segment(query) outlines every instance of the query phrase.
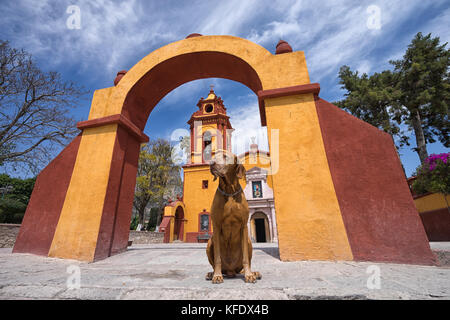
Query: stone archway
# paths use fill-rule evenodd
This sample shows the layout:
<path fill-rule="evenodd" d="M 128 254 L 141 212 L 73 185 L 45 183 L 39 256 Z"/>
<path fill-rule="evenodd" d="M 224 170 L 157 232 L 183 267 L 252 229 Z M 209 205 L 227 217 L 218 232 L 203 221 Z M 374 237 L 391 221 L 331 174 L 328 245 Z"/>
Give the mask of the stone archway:
<path fill-rule="evenodd" d="M 162 220 L 160 224 L 159 232 L 164 232 L 164 242 L 167 243 L 171 242 L 175 240 L 179 240 L 183 241 L 185 237 L 185 231 L 184 226 L 186 221 L 185 216 L 185 206 L 181 199 L 177 199 L 176 201 L 169 200 L 169 204 L 164 207 L 164 214 Z"/>
<path fill-rule="evenodd" d="M 179 206 L 175 211 L 175 216 L 173 238 L 175 240 L 183 241 L 184 239 L 183 235 L 184 233 L 183 226 L 184 228 L 184 220 L 185 222 L 184 216 L 184 212 L 183 207 Z"/>
<path fill-rule="evenodd" d="M 303 51 L 293 51 L 285 42 L 279 45 L 275 55 L 258 45 L 247 40 L 230 36 L 195 36 L 169 44 L 151 53 L 140 61 L 120 79 L 116 86 L 95 91 L 88 120 L 78 123 L 78 128 L 83 131 L 39 175 L 13 251 L 89 261 L 99 260 L 126 250 L 140 143 L 148 140 L 143 131 L 151 111 L 165 95 L 182 84 L 193 80 L 214 77 L 233 80 L 248 86 L 258 97 L 262 125 L 267 126 L 272 167 L 274 194 L 280 256 L 281 260 L 358 260 L 389 261 L 432 264 L 434 260 L 427 239 L 404 178 L 400 163 L 390 136 L 353 117 L 318 97 L 319 84 L 311 84 Z"/>

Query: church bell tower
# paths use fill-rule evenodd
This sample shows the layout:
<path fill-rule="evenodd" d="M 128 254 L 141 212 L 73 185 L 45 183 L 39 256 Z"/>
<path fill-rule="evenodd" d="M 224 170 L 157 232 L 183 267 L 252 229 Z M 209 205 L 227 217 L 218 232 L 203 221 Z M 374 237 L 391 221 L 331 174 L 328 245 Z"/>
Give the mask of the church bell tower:
<path fill-rule="evenodd" d="M 211 89 L 206 99 L 202 98 L 198 101 L 197 106 L 199 110 L 193 113 L 191 117 L 187 123 L 190 125 L 190 164 L 208 164 L 217 151 L 226 150 L 231 151 L 231 134 L 234 129 L 232 127 L 221 97 L 217 97 L 211 85 Z"/>

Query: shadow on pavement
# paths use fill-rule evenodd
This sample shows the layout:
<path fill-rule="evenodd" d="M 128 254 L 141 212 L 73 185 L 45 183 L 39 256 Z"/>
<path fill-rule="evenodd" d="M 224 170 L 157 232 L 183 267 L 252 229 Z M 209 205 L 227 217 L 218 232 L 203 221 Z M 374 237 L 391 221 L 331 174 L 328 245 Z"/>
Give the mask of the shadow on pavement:
<path fill-rule="evenodd" d="M 252 250 L 260 250 L 268 254 L 277 259 L 280 259 L 279 252 L 279 251 L 278 247 L 265 247 L 261 248 L 255 248 Z"/>

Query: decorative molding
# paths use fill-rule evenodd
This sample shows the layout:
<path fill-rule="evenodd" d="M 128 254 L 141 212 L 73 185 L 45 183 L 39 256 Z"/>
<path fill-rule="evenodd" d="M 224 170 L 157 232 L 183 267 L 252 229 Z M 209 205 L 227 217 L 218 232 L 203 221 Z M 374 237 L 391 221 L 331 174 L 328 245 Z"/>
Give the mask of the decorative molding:
<path fill-rule="evenodd" d="M 266 119 L 265 108 L 265 104 L 264 100 L 266 99 L 275 98 L 294 95 L 301 94 L 305 94 L 312 93 L 317 97 L 320 91 L 320 87 L 319 83 L 314 83 L 310 84 L 300 85 L 275 89 L 263 90 L 258 91 L 257 93 L 260 112 L 261 122 L 262 127 L 267 125 Z"/>
<path fill-rule="evenodd" d="M 149 141 L 149 137 L 145 134 L 135 125 L 127 118 L 121 114 L 118 114 L 110 116 L 85 121 L 77 122 L 77 129 L 83 130 L 89 128 L 97 127 L 112 124 L 117 124 L 125 129 L 142 143 Z"/>

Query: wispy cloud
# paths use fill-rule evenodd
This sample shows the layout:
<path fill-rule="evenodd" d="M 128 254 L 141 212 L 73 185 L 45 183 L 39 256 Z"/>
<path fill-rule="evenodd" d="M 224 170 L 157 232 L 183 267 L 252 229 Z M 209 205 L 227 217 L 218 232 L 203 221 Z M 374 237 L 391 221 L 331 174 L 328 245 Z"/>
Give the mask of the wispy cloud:
<path fill-rule="evenodd" d="M 232 126 L 235 130 L 232 135 L 232 151 L 236 154 L 240 154 L 249 150 L 249 146 L 254 142 L 257 143 L 260 150 L 269 151 L 267 135 L 267 127 L 261 127 L 260 116 L 258 104 L 256 102 L 246 105 L 242 105 L 228 112 Z"/>
<path fill-rule="evenodd" d="M 195 0 L 182 2 L 175 0 L 158 1 L 136 0 L 121 1 L 105 0 L 17 0 L 0 2 L 0 39 L 10 40 L 13 47 L 26 49 L 38 59 L 43 69 L 56 69 L 69 79 L 75 79 L 90 89 L 94 89 L 110 86 L 118 70 L 130 68 L 152 51 L 168 43 L 182 39 L 191 33 L 198 32 L 206 35 L 227 34 L 248 39 L 263 46 L 272 53 L 279 39 L 287 40 L 294 50 L 304 50 L 311 81 L 321 83 L 321 96 L 330 100 L 342 98 L 343 93 L 339 88 L 337 76 L 340 66 L 347 64 L 354 70 L 371 73 L 389 68 L 388 60 L 401 58 L 413 35 L 420 31 L 441 37 L 442 42 L 450 42 L 450 30 L 448 26 L 450 11 L 448 0 L 425 1 L 421 0 L 330 1 L 320 0 L 274 0 L 270 1 L 250 0 L 207 1 Z M 196 100 L 205 95 L 209 89 L 209 84 L 213 84 L 229 108 L 232 124 L 236 129 L 234 137 L 241 137 L 243 142 L 235 141 L 236 148 L 244 149 L 255 135 L 261 148 L 267 149 L 267 133 L 260 127 L 259 112 L 256 100 L 245 99 L 247 91 L 229 86 L 226 80 L 208 79 L 188 83 L 169 93 L 160 103 L 166 112 L 155 112 L 151 118 L 155 122 L 151 134 L 157 134 L 156 129 L 163 135 L 170 131 L 174 116 L 187 120 L 195 108 Z M 69 30 L 65 22 L 69 16 L 66 10 L 69 5 L 79 6 L 81 14 L 81 29 Z M 368 5 L 374 5 L 380 8 L 381 29 L 371 29 L 367 27 Z M 81 117 L 86 118 L 90 106 L 86 104 L 85 113 Z M 184 120 L 176 122 L 178 126 L 186 124 Z M 231 98 L 233 94 L 237 97 L 231 104 Z"/>
<path fill-rule="evenodd" d="M 76 6 L 80 7 L 81 29 L 68 29 L 66 22 L 70 15 L 66 10 L 71 3 L 67 1 L 57 1 L 43 0 L 38 2 L 26 0 L 21 0 L 18 4 L 10 2 L 4 9 L 10 12 L 16 11 L 19 4 L 21 15 L 7 15 L 0 24 L 4 33 L 8 31 L 8 38 L 13 41 L 16 46 L 25 48 L 36 56 L 52 58 L 46 62 L 51 66 L 59 66 L 63 64 L 75 64 L 84 71 L 102 67 L 108 73 L 113 73 L 126 67 L 131 67 L 129 59 L 136 56 L 136 48 L 148 48 L 147 52 L 160 43 L 178 40 L 168 27 L 160 20 L 152 20 L 152 16 L 142 11 L 142 3 L 134 0 L 120 2 L 108 0 L 91 1 L 83 0 L 76 1 Z M 146 28 L 144 21 L 151 21 Z"/>
<path fill-rule="evenodd" d="M 321 1 L 283 1 L 285 6 L 283 11 L 261 26 L 256 26 L 246 35 L 250 40 L 265 46 L 273 46 L 281 39 L 287 40 L 295 50 L 301 50 L 305 51 L 308 67 L 312 81 L 321 81 L 336 73 L 341 65 L 348 64 L 365 71 L 372 71 L 370 66 L 380 64 L 380 54 L 390 55 L 391 50 L 395 51 L 396 47 L 391 44 L 391 48 L 387 48 L 383 53 L 375 52 L 379 46 L 392 41 L 400 33 L 409 19 L 428 8 L 443 2 L 439 1 L 427 2 L 418 0 L 400 1 L 392 1 L 382 0 L 371 2 L 349 1 Z M 369 29 L 367 25 L 370 14 L 366 11 L 370 4 L 379 7 L 381 29 Z M 444 13 L 436 19 L 435 26 L 430 28 L 448 38 L 449 32 L 447 27 L 448 13 Z M 389 60 L 383 56 L 383 60 Z M 404 47 L 402 42 L 402 51 Z"/>
<path fill-rule="evenodd" d="M 158 2 L 133 0 L 125 1 L 100 0 L 94 1 L 18 0 L 14 2 L 5 2 L 0 5 L 3 15 L 0 24 L 2 34 L 12 38 L 18 47 L 24 47 L 34 54 L 49 58 L 49 65 L 75 65 L 81 70 L 103 69 L 110 79 L 118 70 L 132 67 L 138 60 L 160 46 L 183 38 L 189 33 L 198 32 L 205 34 L 229 34 L 243 37 L 262 45 L 272 52 L 279 39 L 287 40 L 295 50 L 304 50 L 312 81 L 320 81 L 335 73 L 342 64 L 351 64 L 369 71 L 380 57 L 371 53 L 384 41 L 391 40 L 412 16 L 444 1 L 401 0 L 395 2 L 384 0 L 362 3 L 356 0 L 344 1 L 297 1 L 279 0 L 275 1 L 237 0 L 209 2 L 193 1 L 188 4 L 175 1 Z M 450 14 L 448 9 L 428 24 L 430 30 L 439 33 L 446 41 L 449 37 L 447 22 Z M 66 25 L 68 5 L 77 5 L 81 11 L 81 30 L 69 30 Z M 370 4 L 380 7 L 381 29 L 371 30 L 367 28 L 368 14 L 366 10 Z M 389 56 L 395 54 L 397 46 L 393 45 L 385 54 Z"/>

